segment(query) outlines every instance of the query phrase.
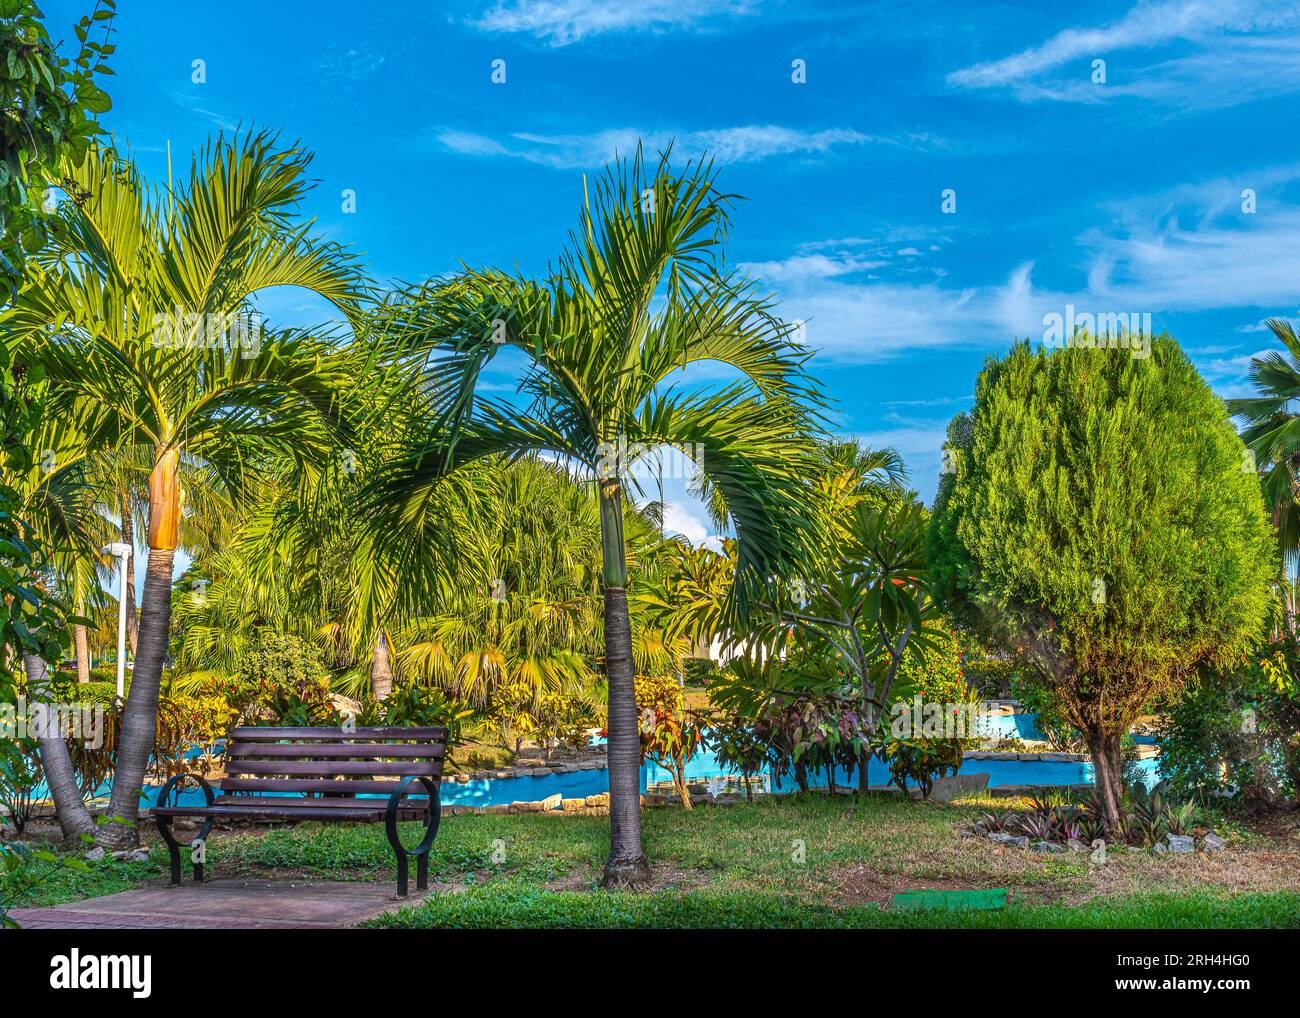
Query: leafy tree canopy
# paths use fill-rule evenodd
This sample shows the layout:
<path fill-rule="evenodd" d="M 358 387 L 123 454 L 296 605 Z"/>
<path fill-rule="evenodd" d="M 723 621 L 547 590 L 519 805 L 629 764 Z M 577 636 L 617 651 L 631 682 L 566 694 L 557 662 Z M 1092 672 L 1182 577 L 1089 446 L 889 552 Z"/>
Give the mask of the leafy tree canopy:
<path fill-rule="evenodd" d="M 1078 346 L 1049 353 L 1018 343 L 1004 359 L 988 361 L 977 383 L 974 411 L 954 420 L 929 536 L 936 586 L 973 629 L 1018 657 L 1046 680 L 1079 727 L 1118 732 L 1159 694 L 1174 687 L 1199 662 L 1227 663 L 1258 633 L 1272 605 L 1273 542 L 1256 474 L 1221 401 L 1212 393 L 1173 339 L 1161 335 L 1148 359 L 1133 358 L 1126 351 Z"/>

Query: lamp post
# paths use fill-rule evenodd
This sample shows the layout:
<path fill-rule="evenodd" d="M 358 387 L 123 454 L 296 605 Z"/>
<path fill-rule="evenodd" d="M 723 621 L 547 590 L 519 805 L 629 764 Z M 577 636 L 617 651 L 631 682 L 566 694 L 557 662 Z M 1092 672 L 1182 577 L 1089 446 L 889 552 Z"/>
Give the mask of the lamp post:
<path fill-rule="evenodd" d="M 119 614 L 117 658 L 116 694 L 119 700 L 125 697 L 124 680 L 126 624 L 126 603 L 125 594 L 127 579 L 127 563 L 133 550 L 130 544 L 118 542 L 104 546 L 101 550 L 101 554 L 119 558 Z"/>

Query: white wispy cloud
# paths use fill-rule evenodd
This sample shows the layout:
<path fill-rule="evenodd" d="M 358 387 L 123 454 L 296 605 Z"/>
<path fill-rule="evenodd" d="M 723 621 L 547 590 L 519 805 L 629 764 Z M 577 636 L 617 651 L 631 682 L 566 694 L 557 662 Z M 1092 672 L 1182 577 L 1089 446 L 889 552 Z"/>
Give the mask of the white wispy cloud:
<path fill-rule="evenodd" d="M 721 551 L 722 536 L 711 533 L 702 516 L 702 509 L 699 505 L 693 506 L 666 499 L 664 509 L 664 530 L 670 534 L 678 534 L 687 539 L 692 545 L 708 547 L 716 551 Z"/>
<path fill-rule="evenodd" d="M 185 110 L 198 116 L 224 131 L 234 131 L 240 126 L 236 119 L 225 114 L 211 109 L 202 104 L 202 100 L 193 95 L 181 92 L 173 91 L 168 93 L 173 102 Z"/>
<path fill-rule="evenodd" d="M 1098 103 L 1126 96 L 1197 108 L 1221 108 L 1264 96 L 1289 94 L 1300 89 L 1300 62 L 1295 58 L 1300 40 L 1300 11 L 1284 0 L 1176 0 L 1160 3 L 1140 3 L 1114 23 L 1098 27 L 1072 27 L 1060 31 L 1040 45 L 996 60 L 981 62 L 949 73 L 948 84 L 964 89 L 1007 89 L 1024 102 L 1041 100 Z M 1091 60 L 1108 60 L 1107 81 L 1098 85 L 1091 81 Z M 1120 66 L 1109 59 L 1118 53 L 1135 53 Z"/>
<path fill-rule="evenodd" d="M 740 263 L 739 268 L 748 274 L 772 284 L 784 284 L 813 279 L 829 279 L 882 267 L 889 263 L 883 260 L 858 258 L 850 255 L 832 256 L 819 253 L 801 253 L 782 260 Z"/>
<path fill-rule="evenodd" d="M 1028 261 L 1011 266 L 1002 276 L 976 286 L 952 286 L 936 264 L 926 266 L 931 275 L 918 283 L 903 275 L 920 259 L 910 253 L 877 275 L 853 275 L 876 250 L 823 249 L 820 240 L 801 244 L 788 259 L 748 263 L 744 268 L 777 291 L 783 316 L 803 322 L 806 342 L 834 361 L 872 363 L 956 348 L 1004 347 L 1012 338 L 1042 338 L 1044 314 L 1063 314 L 1070 303 L 1081 313 L 1151 313 L 1155 329 L 1172 315 L 1241 309 L 1239 332 L 1253 331 L 1262 317 L 1295 314 L 1300 276 L 1300 207 L 1280 200 L 1284 189 L 1300 178 L 1299 164 L 1260 168 L 1234 180 L 1216 179 L 1187 184 L 1167 192 L 1118 202 L 1106 209 L 1116 225 L 1085 231 L 1075 239 L 1077 285 L 1045 286 L 1035 280 L 1036 265 Z M 1257 191 L 1256 213 L 1244 213 L 1240 194 L 1246 185 Z"/>
<path fill-rule="evenodd" d="M 485 32 L 531 35 L 550 46 L 566 46 L 590 37 L 611 33 L 631 31 L 662 31 L 697 27 L 727 17 L 738 17 L 754 13 L 760 5 L 754 0 L 622 0 L 616 3 L 603 0 L 503 0 L 478 16 L 468 20 L 471 25 Z"/>
<path fill-rule="evenodd" d="M 517 132 L 502 141 L 487 135 L 450 128 L 439 129 L 434 139 L 447 150 L 464 155 L 510 157 L 559 169 L 594 167 L 610 160 L 613 156 L 631 154 L 641 142 L 648 152 L 657 152 L 673 142 L 675 151 L 687 157 L 708 153 L 720 163 L 752 162 L 783 155 L 811 156 L 825 154 L 837 147 L 876 144 L 925 146 L 929 141 L 923 137 L 894 138 L 872 135 L 846 128 L 806 131 L 772 125 L 751 125 L 719 129 L 675 132 L 631 128 L 602 130 L 594 133 L 554 135 Z"/>

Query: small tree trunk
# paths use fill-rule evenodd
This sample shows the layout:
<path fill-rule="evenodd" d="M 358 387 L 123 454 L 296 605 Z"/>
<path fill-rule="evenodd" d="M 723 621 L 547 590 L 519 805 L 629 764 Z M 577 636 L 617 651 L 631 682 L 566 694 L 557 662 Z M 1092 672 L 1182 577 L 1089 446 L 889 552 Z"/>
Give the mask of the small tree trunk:
<path fill-rule="evenodd" d="M 693 808 L 691 802 L 684 771 L 685 769 L 683 765 L 679 765 L 674 768 L 674 782 L 678 792 L 680 800 L 685 809 L 689 810 Z"/>
<path fill-rule="evenodd" d="M 1112 839 L 1122 834 L 1123 772 L 1120 735 L 1097 728 L 1087 728 L 1084 732 L 1094 768 L 1096 796 L 1104 826 Z"/>
<path fill-rule="evenodd" d="M 138 640 L 138 619 L 135 601 L 135 553 L 126 560 L 126 581 L 125 588 L 127 638 L 133 660 L 137 652 Z M 134 549 L 134 518 L 132 514 L 128 490 L 124 488 L 120 490 L 121 535 L 123 542 Z"/>
<path fill-rule="evenodd" d="M 175 449 L 162 450 L 150 478 L 150 519 L 149 552 L 142 600 L 138 652 L 123 716 L 111 797 L 108 812 L 111 823 L 101 830 L 99 840 L 112 848 L 132 847 L 139 843 L 138 820 L 140 797 L 146 771 L 155 746 L 161 675 L 168 644 L 174 552 L 177 541 L 179 508 L 176 478 L 179 456 Z"/>
<path fill-rule="evenodd" d="M 641 841 L 640 786 L 641 747 L 635 691 L 631 633 L 626 590 L 626 566 L 620 489 L 617 479 L 603 479 L 600 484 L 604 594 L 605 665 L 608 689 L 608 768 L 610 795 L 610 852 L 605 869 L 603 886 L 643 884 L 650 880 L 650 871 Z"/>
<path fill-rule="evenodd" d="M 38 749 L 42 767 L 65 843 L 75 842 L 84 834 L 93 834 L 95 825 L 82 797 L 68 748 L 61 731 L 43 731 L 37 737 Z M 44 696 L 48 686 L 48 671 L 44 659 L 25 653 L 24 661 L 29 691 L 34 698 Z"/>
<path fill-rule="evenodd" d="M 380 628 L 376 638 L 370 673 L 370 678 L 373 694 L 377 702 L 383 702 L 391 693 L 393 681 L 393 675 L 390 664 L 389 646 L 385 632 Z"/>
<path fill-rule="evenodd" d="M 88 683 L 90 679 L 91 666 L 87 628 L 80 624 L 73 624 L 73 630 L 74 648 L 75 652 L 78 683 Z M 78 606 L 77 613 L 84 615 L 84 606 Z"/>

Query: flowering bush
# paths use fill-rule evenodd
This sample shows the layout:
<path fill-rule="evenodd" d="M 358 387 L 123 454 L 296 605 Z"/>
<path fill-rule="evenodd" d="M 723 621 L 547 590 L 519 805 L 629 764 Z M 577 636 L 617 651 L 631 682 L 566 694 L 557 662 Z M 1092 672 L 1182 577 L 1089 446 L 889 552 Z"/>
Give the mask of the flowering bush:
<path fill-rule="evenodd" d="M 947 624 L 941 620 L 935 622 L 928 633 L 932 645 L 922 657 L 916 650 L 910 647 L 904 651 L 892 693 L 892 699 L 910 699 L 918 695 L 927 703 L 965 703 L 970 694 L 963 667 L 963 651 L 957 636 Z"/>
<path fill-rule="evenodd" d="M 685 778 L 685 767 L 701 745 L 708 718 L 704 714 L 687 707 L 682 689 L 674 677 L 642 676 L 635 679 L 636 699 L 640 717 L 640 732 L 643 757 L 647 757 L 670 772 L 682 803 L 688 809 L 692 808 Z"/>

